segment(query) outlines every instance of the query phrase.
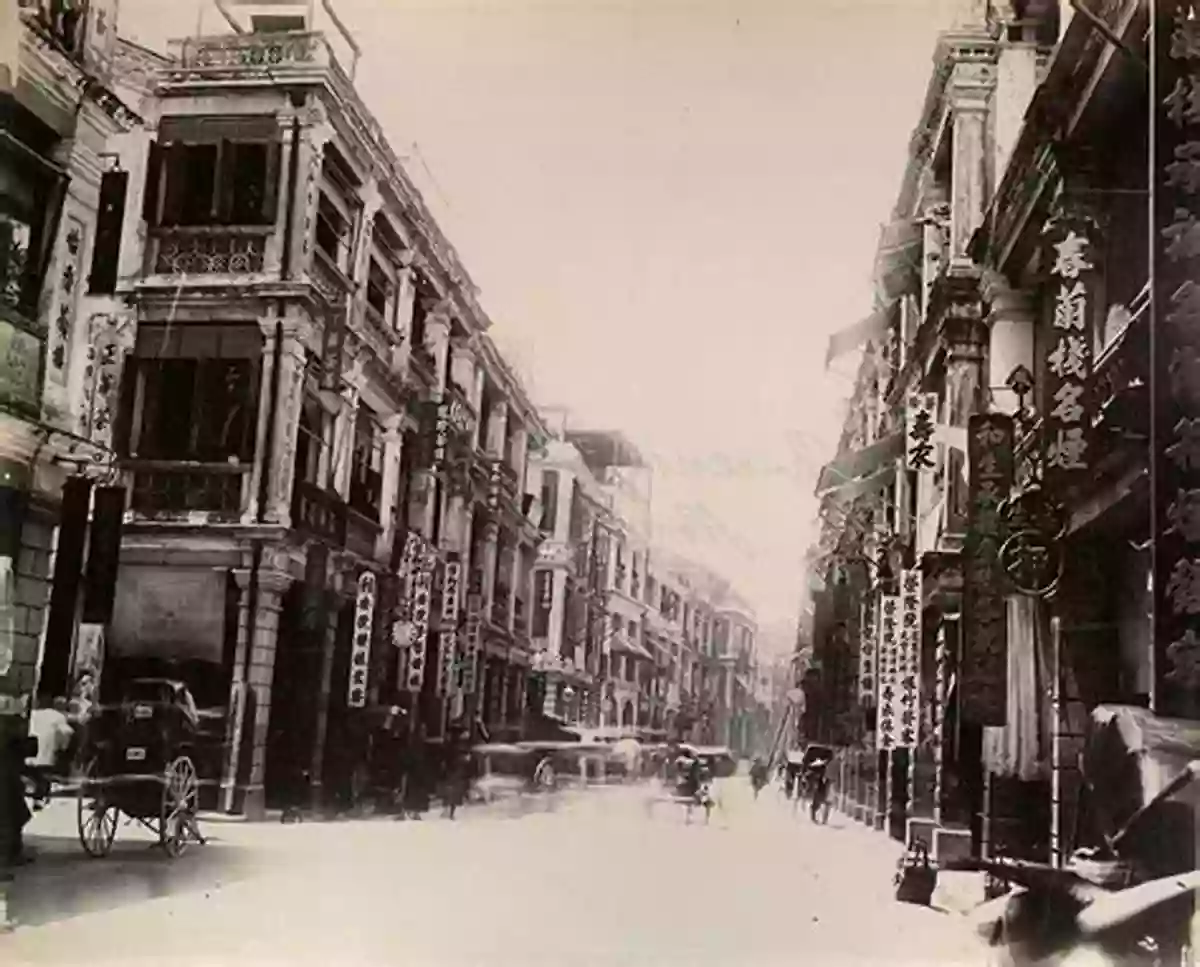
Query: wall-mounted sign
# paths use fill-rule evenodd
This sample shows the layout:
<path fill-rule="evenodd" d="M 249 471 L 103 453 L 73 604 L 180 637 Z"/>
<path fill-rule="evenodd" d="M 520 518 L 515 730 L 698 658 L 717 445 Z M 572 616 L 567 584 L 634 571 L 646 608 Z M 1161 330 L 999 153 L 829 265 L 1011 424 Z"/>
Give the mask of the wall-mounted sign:
<path fill-rule="evenodd" d="M 1155 155 L 1158 161 L 1153 232 L 1155 242 L 1151 312 L 1151 386 L 1159 389 L 1150 393 L 1153 472 L 1153 568 L 1155 667 L 1155 710 L 1162 716 L 1200 718 L 1200 462 L 1200 277 L 1200 205 L 1197 198 L 1197 146 L 1200 141 L 1200 113 L 1196 91 L 1200 91 L 1200 25 L 1189 2 L 1162 0 L 1157 5 L 1155 74 L 1152 89 L 1160 105 L 1153 118 Z"/>
<path fill-rule="evenodd" d="M 461 682 L 462 691 L 466 694 L 474 693 L 477 688 L 477 676 L 481 647 L 481 633 L 483 598 L 482 593 L 472 592 L 467 595 L 464 635 L 464 649 Z"/>
<path fill-rule="evenodd" d="M 406 690 L 415 693 L 420 692 L 424 680 L 431 606 L 433 573 L 436 561 L 436 553 L 429 549 L 425 549 L 418 560 L 412 586 L 411 605 L 411 628 L 406 665 Z"/>
<path fill-rule="evenodd" d="M 963 720 L 976 725 L 1001 726 L 1007 723 L 1007 585 L 999 555 L 1005 534 L 999 509 L 1012 490 L 1014 475 L 1014 422 L 1011 416 L 995 413 L 971 415 L 968 424 L 968 519 L 963 551 L 964 572 L 962 626 L 964 652 L 959 681 L 960 707 Z"/>
<path fill-rule="evenodd" d="M 877 654 L 879 643 L 876 608 L 877 603 L 874 597 L 868 597 L 862 602 L 861 611 L 859 653 L 858 688 L 859 700 L 862 705 L 875 706 L 877 697 L 876 690 Z"/>
<path fill-rule="evenodd" d="M 439 642 L 439 671 L 437 685 L 437 694 L 447 694 L 455 687 L 458 662 L 457 632 L 461 595 L 462 562 L 456 553 L 450 553 L 444 565 L 441 596 Z"/>
<path fill-rule="evenodd" d="M 40 413 L 41 405 L 39 390 L 43 341 L 40 337 L 15 326 L 9 321 L 0 316 L 0 408 L 8 409 L 15 413 L 35 416 Z"/>
<path fill-rule="evenodd" d="M 910 394 L 907 403 L 905 417 L 905 448 L 906 468 L 911 471 L 920 472 L 932 472 L 935 468 L 935 449 L 934 445 L 935 425 L 938 403 L 938 394 L 918 392 Z"/>
<path fill-rule="evenodd" d="M 366 706 L 369 666 L 376 599 L 377 583 L 375 575 L 369 571 L 365 571 L 358 577 L 350 662 L 347 703 L 350 708 L 362 708 Z"/>
<path fill-rule="evenodd" d="M 896 700 L 898 713 L 896 747 L 913 749 L 918 745 L 921 710 L 920 694 L 923 581 L 921 571 L 914 569 L 900 571 L 900 602 L 898 626 L 898 667 Z"/>
<path fill-rule="evenodd" d="M 1097 274 L 1096 255 L 1092 241 L 1095 228 L 1091 218 L 1079 213 L 1067 212 L 1048 222 L 1044 233 L 1054 304 L 1050 336 L 1046 348 L 1044 394 L 1041 404 L 1047 446 L 1045 456 L 1045 481 L 1052 490 L 1057 490 L 1072 478 L 1091 469 L 1090 432 L 1092 419 L 1091 388 L 1093 333 L 1092 317 Z"/>
<path fill-rule="evenodd" d="M 899 623 L 900 597 L 893 595 L 883 595 L 880 602 L 878 663 L 877 668 L 879 699 L 877 714 L 877 749 L 889 751 L 897 747 L 899 708 L 897 692 L 900 666 L 899 653 Z"/>
<path fill-rule="evenodd" d="M 434 443 L 432 463 L 433 472 L 436 473 L 440 471 L 445 461 L 450 431 L 450 403 L 442 402 L 437 405 L 434 433 Z"/>

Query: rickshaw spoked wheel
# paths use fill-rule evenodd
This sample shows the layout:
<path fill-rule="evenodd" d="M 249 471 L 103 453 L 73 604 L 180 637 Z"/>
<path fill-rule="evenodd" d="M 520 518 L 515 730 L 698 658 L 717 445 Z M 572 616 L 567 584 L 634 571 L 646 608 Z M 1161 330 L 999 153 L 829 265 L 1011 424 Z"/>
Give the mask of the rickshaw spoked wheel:
<path fill-rule="evenodd" d="M 195 828 L 199 785 L 197 773 L 191 758 L 184 754 L 174 758 L 165 769 L 163 780 L 163 791 L 159 829 L 160 844 L 168 857 L 177 858 L 183 854 L 192 840 L 198 838 Z"/>
<path fill-rule="evenodd" d="M 77 825 L 79 841 L 86 854 L 92 858 L 103 858 L 110 853 L 115 838 L 119 816 L 119 808 L 107 802 L 104 796 L 104 786 L 99 775 L 99 762 L 94 758 L 87 761 L 82 771 L 77 792 Z"/>

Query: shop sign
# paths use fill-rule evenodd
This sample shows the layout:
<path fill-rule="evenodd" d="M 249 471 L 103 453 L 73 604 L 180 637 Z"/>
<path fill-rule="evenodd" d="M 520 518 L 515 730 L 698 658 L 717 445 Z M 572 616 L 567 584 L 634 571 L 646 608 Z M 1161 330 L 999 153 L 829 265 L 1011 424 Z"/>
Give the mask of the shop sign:
<path fill-rule="evenodd" d="M 437 694 L 448 694 L 456 683 L 456 671 L 458 666 L 457 631 L 461 592 L 462 563 L 457 553 L 451 553 L 444 564 L 441 597 L 439 643 L 439 672 L 437 684 Z"/>
<path fill-rule="evenodd" d="M 914 568 L 900 571 L 900 603 L 897 636 L 898 669 L 896 676 L 897 730 L 896 747 L 912 749 L 918 745 L 921 708 L 920 691 L 923 586 L 922 573 Z"/>
<path fill-rule="evenodd" d="M 1154 218 L 1154 291 L 1151 295 L 1151 385 L 1161 388 L 1150 396 L 1152 409 L 1150 451 L 1155 462 L 1152 518 L 1155 668 L 1162 669 L 1155 682 L 1154 708 L 1160 715 L 1193 718 L 1200 714 L 1197 698 L 1200 693 L 1200 493 L 1200 283 L 1200 146 L 1200 19 L 1195 18 L 1191 3 L 1163 0 L 1151 34 L 1156 47 L 1154 90 L 1154 150 L 1158 163 Z"/>
<path fill-rule="evenodd" d="M 900 597 L 895 595 L 885 595 L 881 597 L 879 627 L 879 644 L 877 673 L 879 693 L 876 746 L 879 750 L 890 751 L 897 747 L 899 708 L 897 689 L 899 682 L 899 639 Z"/>
<path fill-rule="evenodd" d="M 905 447 L 906 469 L 920 473 L 932 472 L 935 468 L 935 452 L 934 448 L 935 420 L 938 404 L 938 393 L 915 392 L 910 395 L 906 407 Z"/>
<path fill-rule="evenodd" d="M 475 693 L 477 686 L 477 675 L 481 644 L 481 632 L 483 601 L 482 593 L 472 591 L 468 594 L 466 602 L 466 615 L 464 633 L 464 651 L 461 681 L 462 691 L 466 694 Z"/>
<path fill-rule="evenodd" d="M 37 415 L 41 407 L 39 388 L 43 341 L 39 336 L 16 326 L 0 313 L 0 408 L 7 408 L 15 413 Z"/>
<path fill-rule="evenodd" d="M 876 617 L 876 602 L 872 596 L 863 601 L 861 607 L 858 683 L 859 700 L 861 705 L 876 706 L 876 678 L 879 638 Z"/>
<path fill-rule="evenodd" d="M 414 693 L 420 692 L 424 681 L 432 592 L 432 579 L 437 555 L 431 549 L 424 549 L 418 561 L 412 585 L 411 606 L 411 628 L 406 665 L 406 689 Z"/>
<path fill-rule="evenodd" d="M 542 638 L 548 636 L 553 599 L 553 572 L 545 568 L 541 568 L 534 571 L 534 608 L 531 624 L 531 637 Z"/>
<path fill-rule="evenodd" d="M 1093 321 L 1098 273 L 1094 220 L 1071 207 L 1048 222 L 1043 234 L 1053 302 L 1050 333 L 1046 347 L 1044 393 L 1041 404 L 1046 444 L 1045 461 L 1045 483 L 1050 490 L 1061 494 L 1062 488 L 1092 468 L 1091 437 L 1092 410 Z"/>
<path fill-rule="evenodd" d="M 441 471 L 445 461 L 447 448 L 449 439 L 451 410 L 450 403 L 442 402 L 437 405 L 434 433 L 434 444 L 432 469 L 435 474 Z"/>
<path fill-rule="evenodd" d="M 959 682 L 962 719 L 975 725 L 1002 726 L 1007 722 L 1007 583 L 999 558 L 1004 536 L 1000 505 L 1008 499 L 1014 480 L 1014 424 L 1011 416 L 995 413 L 972 415 L 968 422 L 968 461 L 969 467 L 967 532 L 964 543 L 963 631 L 964 653 Z"/>
<path fill-rule="evenodd" d="M 350 708 L 362 708 L 366 706 L 369 667 L 376 600 L 377 584 L 375 575 L 369 571 L 363 571 L 358 578 L 350 662 L 347 703 Z"/>

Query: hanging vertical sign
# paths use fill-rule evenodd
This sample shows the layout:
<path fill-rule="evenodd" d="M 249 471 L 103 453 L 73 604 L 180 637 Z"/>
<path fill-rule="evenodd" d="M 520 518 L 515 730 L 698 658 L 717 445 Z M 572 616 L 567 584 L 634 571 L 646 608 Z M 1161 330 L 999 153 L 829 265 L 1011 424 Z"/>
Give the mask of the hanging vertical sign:
<path fill-rule="evenodd" d="M 860 705 L 876 706 L 876 680 L 879 637 L 876 617 L 876 601 L 872 595 L 863 601 L 861 606 L 858 687 Z"/>
<path fill-rule="evenodd" d="M 435 474 L 442 469 L 445 461 L 451 422 L 451 408 L 448 402 L 438 402 L 436 409 L 436 415 L 434 431 L 434 443 L 432 463 L 432 469 Z"/>
<path fill-rule="evenodd" d="M 531 638 L 540 639 L 548 637 L 553 599 L 553 571 L 546 568 L 534 570 L 533 583 L 534 588 L 533 597 L 533 610 L 531 624 Z"/>
<path fill-rule="evenodd" d="M 968 422 L 968 519 L 963 551 L 963 582 L 962 636 L 964 651 L 959 680 L 960 710 L 964 721 L 983 726 L 1004 726 L 1007 720 L 1007 641 L 1006 580 L 998 558 L 1003 538 L 1000 504 L 1009 497 L 1014 477 L 1014 425 L 1012 417 L 997 413 L 972 415 Z"/>
<path fill-rule="evenodd" d="M 896 680 L 898 717 L 896 746 L 900 748 L 915 748 L 919 739 L 921 653 L 923 590 L 922 573 L 915 568 L 900 571 L 900 601 L 897 650 L 898 656 Z"/>
<path fill-rule="evenodd" d="M 499 509 L 503 474 L 501 462 L 501 458 L 494 458 L 490 463 L 487 496 L 487 506 L 489 510 L 494 512 Z"/>
<path fill-rule="evenodd" d="M 1093 357 L 1093 304 L 1098 273 L 1093 241 L 1096 232 L 1094 221 L 1070 202 L 1066 210 L 1049 221 L 1043 233 L 1054 301 L 1050 335 L 1046 348 L 1044 394 L 1041 407 L 1046 444 L 1044 481 L 1051 492 L 1057 493 L 1091 468 L 1090 431 L 1092 417 L 1091 384 Z"/>
<path fill-rule="evenodd" d="M 457 631 L 460 604 L 462 563 L 457 553 L 450 553 L 444 565 L 441 599 L 439 642 L 439 672 L 437 684 L 437 694 L 448 694 L 454 687 L 458 660 Z"/>
<path fill-rule="evenodd" d="M 436 558 L 436 553 L 426 547 L 421 553 L 418 559 L 413 580 L 411 603 L 411 627 L 406 666 L 406 689 L 414 693 L 420 692 L 424 681 L 432 592 L 432 579 Z"/>
<path fill-rule="evenodd" d="M 909 395 L 905 416 L 905 449 L 906 469 L 921 473 L 930 472 L 935 469 L 934 450 L 935 417 L 937 412 L 938 398 L 937 393 L 916 392 Z"/>
<path fill-rule="evenodd" d="M 479 657 L 481 649 L 481 630 L 483 603 L 483 594 L 475 590 L 467 594 L 464 636 L 464 651 L 461 684 L 462 691 L 467 695 L 476 692 Z"/>
<path fill-rule="evenodd" d="M 935 767 L 934 780 L 934 801 L 933 805 L 935 822 L 941 822 L 944 778 L 943 768 L 945 733 L 945 720 L 944 711 L 947 699 L 949 650 L 947 644 L 947 625 L 953 627 L 956 623 L 948 619 L 941 626 L 938 631 L 935 653 L 935 700 L 931 707 L 934 760 Z"/>
<path fill-rule="evenodd" d="M 349 672 L 347 705 L 352 708 L 362 708 L 366 706 L 368 676 L 377 587 L 376 577 L 371 571 L 363 571 L 358 578 Z"/>
<path fill-rule="evenodd" d="M 1160 388 L 1150 394 L 1151 417 L 1152 501 L 1154 651 L 1152 708 L 1160 715 L 1189 718 L 1200 716 L 1196 698 L 1200 687 L 1200 437 L 1200 283 L 1200 137 L 1200 19 L 1195 19 L 1190 2 L 1160 0 L 1152 37 L 1156 55 L 1152 87 L 1154 152 L 1158 160 L 1153 224 L 1155 291 L 1151 293 L 1151 386 Z"/>
<path fill-rule="evenodd" d="M 899 639 L 900 597 L 893 595 L 884 595 L 881 599 L 879 623 L 879 644 L 877 674 L 879 694 L 879 702 L 877 712 L 877 750 L 889 751 L 897 747 L 898 713 L 897 691 L 899 662 L 898 649 Z"/>

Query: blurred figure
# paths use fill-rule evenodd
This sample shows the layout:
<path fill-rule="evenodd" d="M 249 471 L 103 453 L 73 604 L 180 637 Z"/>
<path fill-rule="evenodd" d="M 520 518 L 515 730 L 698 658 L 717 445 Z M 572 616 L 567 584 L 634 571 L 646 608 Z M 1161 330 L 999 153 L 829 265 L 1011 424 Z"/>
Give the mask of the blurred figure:
<path fill-rule="evenodd" d="M 37 697 L 35 710 L 31 713 L 28 730 L 29 736 L 37 741 L 37 752 L 26 759 L 26 772 L 35 781 L 35 799 L 49 799 L 51 780 L 54 775 L 61 774 L 65 756 L 71 744 L 74 731 L 67 717 L 67 702 L 65 697 L 50 697 L 43 693 Z"/>
<path fill-rule="evenodd" d="M 767 784 L 769 780 L 769 770 L 766 761 L 760 756 L 754 759 L 751 765 L 750 772 L 750 779 L 755 799 L 757 799 L 761 791 Z"/>
<path fill-rule="evenodd" d="M 817 759 L 811 764 L 807 783 L 810 796 L 810 818 L 814 823 L 818 822 L 827 823 L 829 810 L 829 795 L 828 760 Z"/>

